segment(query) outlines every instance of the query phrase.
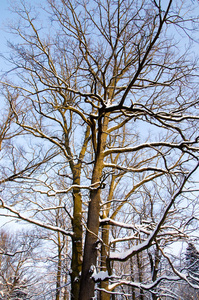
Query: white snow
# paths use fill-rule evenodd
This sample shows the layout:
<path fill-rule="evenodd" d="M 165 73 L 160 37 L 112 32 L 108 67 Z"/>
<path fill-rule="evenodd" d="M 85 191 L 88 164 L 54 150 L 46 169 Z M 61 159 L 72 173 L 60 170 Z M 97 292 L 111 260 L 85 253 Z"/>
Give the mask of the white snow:
<path fill-rule="evenodd" d="M 99 273 L 95 272 L 96 273 L 93 273 L 92 277 L 94 280 L 95 281 L 102 281 L 109 278 L 108 271 L 100 271 Z"/>

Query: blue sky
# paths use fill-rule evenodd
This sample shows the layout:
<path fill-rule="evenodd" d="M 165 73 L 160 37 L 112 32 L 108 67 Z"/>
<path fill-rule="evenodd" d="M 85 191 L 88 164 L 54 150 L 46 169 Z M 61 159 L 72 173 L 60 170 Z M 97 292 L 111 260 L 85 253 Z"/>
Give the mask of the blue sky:
<path fill-rule="evenodd" d="M 10 11 L 9 10 L 9 1 L 7 0 L 0 0 L 0 42 L 0 55 L 2 54 L 5 55 L 7 51 L 8 53 L 7 45 L 8 33 L 6 32 L 6 28 L 12 15 Z M 5 70 L 6 66 L 4 61 L 1 56 L 0 57 L 0 72 L 3 70 Z"/>
<path fill-rule="evenodd" d="M 1 41 L 0 46 L 0 52 L 3 52 L 6 46 L 6 35 L 7 35 L 5 31 L 4 31 L 9 18 L 11 17 L 11 13 L 8 8 L 9 8 L 9 1 L 5 0 L 0 0 L 0 37 Z"/>
<path fill-rule="evenodd" d="M 13 18 L 16 18 L 16 14 L 12 13 L 10 9 L 9 9 L 12 3 L 15 5 L 18 2 L 20 2 L 20 0 L 17 1 L 13 0 L 0 0 L 0 74 L 2 74 L 2 71 L 6 69 L 6 65 L 5 62 L 1 56 L 2 54 L 5 55 L 9 52 L 9 49 L 7 47 L 7 40 L 9 40 L 14 37 L 12 37 L 8 32 L 8 29 L 10 21 L 12 21 Z M 42 5 L 42 1 L 38 0 L 26 0 L 26 4 L 27 3 L 38 5 Z"/>

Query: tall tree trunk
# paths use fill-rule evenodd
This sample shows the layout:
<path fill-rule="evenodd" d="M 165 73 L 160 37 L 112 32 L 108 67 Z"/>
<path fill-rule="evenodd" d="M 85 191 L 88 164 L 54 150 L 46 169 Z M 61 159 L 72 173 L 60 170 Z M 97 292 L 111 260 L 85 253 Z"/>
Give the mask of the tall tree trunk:
<path fill-rule="evenodd" d="M 72 271 L 71 276 L 71 300 L 78 300 L 79 296 L 80 284 L 80 275 L 82 272 L 83 247 L 82 238 L 83 233 L 82 222 L 82 200 L 80 190 L 80 188 L 73 188 L 73 220 L 72 218 L 73 233 L 74 233 L 72 241 L 72 258 L 71 267 Z M 79 155 L 79 159 L 76 165 L 71 164 L 71 168 L 73 175 L 73 185 L 80 186 L 80 180 L 82 168 L 82 163 L 88 143 L 90 136 L 90 128 L 88 125 L 85 133 L 84 142 L 82 148 Z"/>
<path fill-rule="evenodd" d="M 56 300 L 59 300 L 60 299 L 60 295 L 61 279 L 61 253 L 62 249 L 61 245 L 61 241 L 60 232 L 58 232 L 58 257 L 57 272 L 56 287 Z"/>
<path fill-rule="evenodd" d="M 92 278 L 92 268 L 96 266 L 97 256 L 97 246 L 98 236 L 99 224 L 100 202 L 100 188 L 93 190 L 90 194 L 90 200 L 88 212 L 87 230 L 86 235 L 84 251 L 84 255 L 81 280 L 79 300 L 90 300 L 94 295 L 94 286 L 95 284 Z M 98 167 L 100 168 L 99 161 L 96 165 L 96 175 L 99 179 L 94 182 L 98 182 L 100 178 L 100 172 L 97 171 Z"/>
<path fill-rule="evenodd" d="M 79 188 L 73 190 L 73 199 L 74 207 L 72 224 L 74 233 L 72 241 L 72 258 L 71 267 L 72 271 L 71 276 L 71 299 L 76 300 L 77 300 L 79 296 L 80 282 L 80 276 L 82 269 L 82 254 L 83 256 L 82 249 L 82 201 L 80 192 Z M 74 183 L 72 184 L 79 185 L 80 183 L 80 169 L 73 172 L 75 173 L 74 179 Z"/>
<path fill-rule="evenodd" d="M 149 256 L 151 268 L 152 277 L 152 281 L 154 282 L 156 281 L 159 268 L 159 265 L 161 257 L 159 251 L 157 243 L 156 246 L 156 250 L 155 248 L 154 259 L 151 253 L 148 254 Z M 157 300 L 158 298 L 158 296 L 154 293 L 152 294 L 152 298 L 153 300 Z M 156 289 L 154 289 L 154 291 L 155 293 Z"/>
<path fill-rule="evenodd" d="M 111 268 L 110 268 L 107 270 L 107 256 L 109 241 L 109 235 L 110 225 L 106 224 L 107 225 L 102 225 L 102 238 L 103 244 L 101 248 L 101 271 L 109 271 L 108 272 L 108 274 L 111 275 Z M 107 198 L 107 203 L 103 208 L 103 219 L 109 217 L 109 214 L 111 206 L 110 204 L 113 197 L 114 190 L 115 186 L 115 178 L 117 177 L 112 175 L 112 178 L 110 183 L 108 199 Z M 100 300 L 110 300 L 111 295 L 108 293 L 101 291 L 100 294 Z M 107 279 L 106 281 L 102 281 L 100 286 L 102 290 L 103 289 L 107 290 L 109 282 Z M 117 161 L 117 156 L 116 159 Z"/>
<path fill-rule="evenodd" d="M 64 273 L 64 280 L 63 278 L 64 285 L 63 300 L 68 300 L 69 298 L 68 283 L 68 278 L 66 270 L 67 270 L 67 266 L 66 264 L 66 269 Z M 66 245 L 65 250 L 65 259 L 66 257 L 66 256 L 68 248 L 68 241 L 66 238 L 65 243 L 65 247 Z"/>
<path fill-rule="evenodd" d="M 139 254 L 137 254 L 136 257 L 137 259 L 138 273 L 139 282 L 142 282 L 143 281 L 142 264 L 142 258 L 139 257 Z M 142 290 L 140 287 L 140 293 L 139 298 L 140 300 L 144 300 L 143 288 Z"/>
<path fill-rule="evenodd" d="M 109 225 L 103 225 L 102 230 L 102 238 L 103 244 L 101 248 L 101 271 L 107 271 L 107 266 L 106 262 L 107 256 L 107 247 L 109 240 Z M 100 291 L 100 300 L 110 300 L 110 294 L 102 291 Z M 107 289 L 109 283 L 108 280 L 106 281 L 102 281 L 101 284 L 101 289 Z"/>
<path fill-rule="evenodd" d="M 106 142 L 106 138 L 107 136 L 106 132 L 108 124 L 108 117 L 104 117 L 103 124 L 102 123 L 102 118 L 98 118 L 98 136 L 96 141 L 96 134 L 97 133 L 93 132 L 93 137 L 94 145 L 96 142 L 95 152 L 95 162 L 93 170 L 92 179 L 92 184 L 93 188 L 90 193 L 90 200 L 88 210 L 87 228 L 84 249 L 84 256 L 83 260 L 81 281 L 80 285 L 80 289 L 79 300 L 91 300 L 94 296 L 94 291 L 95 285 L 94 281 L 92 277 L 93 268 L 95 268 L 97 260 L 97 246 L 99 226 L 100 205 L 101 187 L 100 183 L 102 174 L 103 166 L 103 162 L 104 156 L 103 154 Z"/>

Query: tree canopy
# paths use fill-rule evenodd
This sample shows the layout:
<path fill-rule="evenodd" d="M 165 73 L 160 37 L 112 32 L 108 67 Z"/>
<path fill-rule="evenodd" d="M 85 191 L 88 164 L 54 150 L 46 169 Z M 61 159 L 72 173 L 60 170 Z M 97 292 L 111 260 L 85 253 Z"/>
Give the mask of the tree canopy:
<path fill-rule="evenodd" d="M 5 107 L 2 117 L 0 136 L 1 148 L 1 209 L 6 216 L 25 221 L 53 234 L 52 240 L 57 250 L 55 280 L 56 300 L 66 299 L 66 285 L 71 299 L 120 299 L 129 297 L 143 299 L 149 295 L 154 298 L 171 296 L 168 287 L 174 282 L 183 280 L 189 283 L 189 279 L 178 267 L 170 249 L 179 241 L 187 241 L 197 235 L 198 223 L 198 189 L 196 175 L 199 163 L 198 106 L 198 61 L 195 53 L 198 29 L 198 3 L 193 1 L 119 0 L 89 0 L 85 1 L 69 0 L 47 0 L 42 11 L 23 0 L 14 9 L 18 16 L 10 26 L 11 32 L 17 36 L 16 42 L 9 41 L 10 52 L 6 58 L 13 69 L 1 78 L 2 95 Z"/>

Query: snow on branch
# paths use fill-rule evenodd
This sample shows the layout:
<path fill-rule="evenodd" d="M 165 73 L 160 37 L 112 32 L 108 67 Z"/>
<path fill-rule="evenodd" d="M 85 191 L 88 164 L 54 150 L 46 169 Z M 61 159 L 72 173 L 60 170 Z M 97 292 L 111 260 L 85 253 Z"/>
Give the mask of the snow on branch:
<path fill-rule="evenodd" d="M 184 176 L 184 178 L 179 188 L 174 194 L 172 198 L 170 200 L 164 212 L 156 226 L 152 233 L 149 236 L 145 241 L 138 245 L 132 247 L 132 248 L 122 252 L 123 253 L 110 252 L 109 259 L 109 260 L 122 261 L 126 261 L 131 257 L 140 252 L 149 248 L 152 244 L 154 240 L 157 236 L 161 228 L 165 221 L 170 209 L 174 203 L 176 199 L 183 191 L 183 189 L 187 181 L 190 177 L 196 170 L 199 166 L 199 160 L 196 165 L 193 169 L 188 175 Z"/>
<path fill-rule="evenodd" d="M 122 222 L 116 221 L 110 218 L 105 218 L 101 220 L 100 221 L 101 225 L 108 224 L 113 226 L 117 226 L 122 228 L 131 229 L 134 231 L 138 232 L 142 232 L 149 235 L 150 233 L 151 232 L 146 229 L 145 229 L 143 225 L 141 225 L 127 224 Z M 148 224 L 145 226 L 148 227 Z"/>
<path fill-rule="evenodd" d="M 112 291 L 113 290 L 117 287 L 123 285 L 127 285 L 136 288 L 144 290 L 146 290 L 150 291 L 158 285 L 162 280 L 173 281 L 177 281 L 182 280 L 179 277 L 175 276 L 161 276 L 155 281 L 151 283 L 147 284 L 143 284 L 139 282 L 134 282 L 126 280 L 121 280 L 117 282 L 113 283 L 108 286 L 108 291 Z M 107 291 L 105 290 L 104 290 L 105 292 Z"/>
<path fill-rule="evenodd" d="M 25 221 L 43 228 L 58 232 L 59 232 L 65 235 L 72 237 L 73 233 L 71 231 L 67 231 L 57 226 L 54 226 L 49 224 L 43 223 L 38 220 L 33 219 L 25 216 L 10 206 L 6 205 L 1 197 L 0 198 L 0 208 L 6 209 L 12 213 L 12 217 Z"/>
<path fill-rule="evenodd" d="M 198 151 L 199 147 L 189 147 L 191 146 L 198 143 L 198 138 L 192 141 L 183 141 L 179 143 L 160 142 L 146 143 L 144 143 L 134 147 L 131 147 L 111 148 L 105 151 L 104 152 L 104 156 L 107 156 L 114 153 L 122 153 L 135 152 L 146 148 L 150 148 L 154 149 L 154 147 L 166 147 L 179 149 L 184 152 L 186 149 L 196 151 Z"/>
<path fill-rule="evenodd" d="M 34 188 L 33 189 L 34 192 L 37 192 L 41 194 L 47 194 L 50 198 L 50 196 L 53 197 L 57 195 L 58 194 L 66 194 L 72 190 L 75 189 L 81 189 L 94 190 L 105 187 L 103 186 L 105 185 L 101 182 L 96 182 L 88 186 L 80 185 L 75 184 L 70 186 L 69 188 L 61 190 L 55 190 L 53 187 L 49 186 L 48 185 L 49 191 L 39 190 L 38 190 Z"/>

